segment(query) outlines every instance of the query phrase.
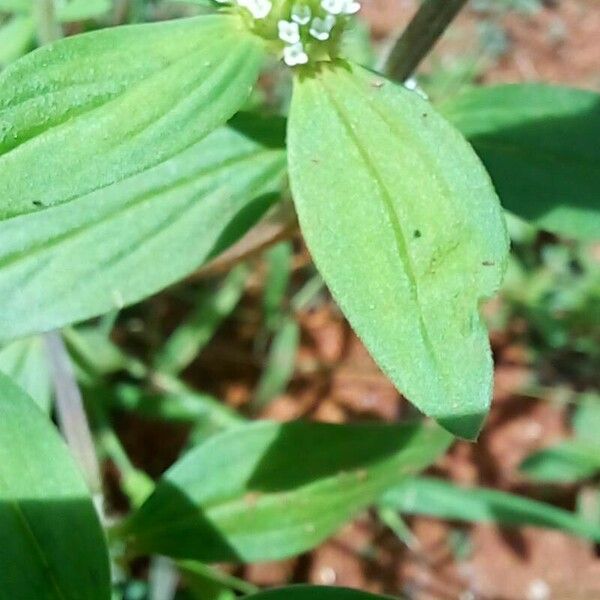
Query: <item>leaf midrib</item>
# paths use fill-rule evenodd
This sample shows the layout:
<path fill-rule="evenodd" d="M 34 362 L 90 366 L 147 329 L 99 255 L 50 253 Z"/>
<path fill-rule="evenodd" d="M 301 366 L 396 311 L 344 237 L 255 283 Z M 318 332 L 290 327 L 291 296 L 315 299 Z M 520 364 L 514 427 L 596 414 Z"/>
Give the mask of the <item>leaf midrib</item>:
<path fill-rule="evenodd" d="M 419 286 L 415 271 L 416 271 L 408 250 L 408 246 L 397 214 L 394 209 L 394 200 L 377 166 L 363 147 L 357 135 L 345 110 L 337 100 L 323 78 L 320 81 L 327 96 L 339 118 L 341 123 L 357 149 L 366 167 L 380 188 L 379 196 L 383 201 L 384 206 L 392 227 L 398 255 L 403 265 L 404 271 L 409 280 L 410 291 L 418 317 L 419 330 L 426 350 L 437 370 L 436 378 L 441 384 L 442 388 L 446 388 L 444 378 L 440 377 L 444 372 L 430 336 L 420 300 Z"/>

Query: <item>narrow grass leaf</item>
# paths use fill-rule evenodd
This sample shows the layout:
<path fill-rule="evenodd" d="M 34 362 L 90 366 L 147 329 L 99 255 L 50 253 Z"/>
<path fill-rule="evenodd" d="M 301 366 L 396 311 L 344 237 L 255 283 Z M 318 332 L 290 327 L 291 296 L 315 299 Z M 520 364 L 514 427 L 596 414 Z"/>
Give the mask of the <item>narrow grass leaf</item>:
<path fill-rule="evenodd" d="M 567 440 L 554 446 L 536 452 L 528 456 L 520 465 L 520 470 L 528 477 L 537 481 L 561 483 L 570 483 L 590 478 L 600 471 L 600 446 L 577 440 Z"/>
<path fill-rule="evenodd" d="M 245 265 L 240 265 L 227 275 L 219 288 L 208 292 L 204 289 L 191 313 L 185 320 L 169 337 L 157 355 L 155 361 L 156 368 L 161 371 L 175 375 L 184 370 L 195 358 L 212 338 L 223 321 L 232 313 L 242 296 L 249 271 Z"/>
<path fill-rule="evenodd" d="M 598 542 L 600 538 L 600 527 L 582 520 L 577 515 L 545 503 L 497 490 L 475 487 L 461 487 L 442 480 L 426 477 L 418 477 L 409 479 L 384 494 L 380 502 L 382 506 L 394 508 L 404 514 L 416 514 L 430 516 L 448 520 L 494 523 L 511 526 L 532 526 L 557 529 Z"/>

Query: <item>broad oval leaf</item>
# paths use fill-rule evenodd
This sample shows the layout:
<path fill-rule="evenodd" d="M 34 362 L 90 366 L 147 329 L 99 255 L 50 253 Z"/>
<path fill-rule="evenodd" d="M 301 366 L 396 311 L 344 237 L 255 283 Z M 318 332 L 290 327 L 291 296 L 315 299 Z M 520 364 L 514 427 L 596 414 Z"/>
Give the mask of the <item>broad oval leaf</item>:
<path fill-rule="evenodd" d="M 0 76 L 0 216 L 3 220 L 75 201 L 93 192 L 164 163 L 189 148 L 233 115 L 248 96 L 262 63 L 263 49 L 260 40 L 245 32 L 236 18 L 218 15 L 169 22 L 108 29 L 63 40 L 37 50 L 8 67 Z"/>
<path fill-rule="evenodd" d="M 243 233 L 272 203 L 273 197 L 266 194 L 277 189 L 285 169 L 285 154 L 282 149 L 247 135 L 240 122 L 240 128 L 222 128 L 162 164 L 122 181 L 56 206 L 0 222 L 0 341 L 82 320 L 137 301 L 182 278 Z"/>
<path fill-rule="evenodd" d="M 135 553 L 152 553 L 207 562 L 235 561 L 250 562 L 283 558 L 300 553 L 316 545 L 377 498 L 382 492 L 408 475 L 427 467 L 447 448 L 451 436 L 433 424 L 388 426 L 380 425 L 334 425 L 298 422 L 285 424 L 260 422 L 238 427 L 212 438 L 189 453 L 165 474 L 153 494 L 121 529 Z"/>
<path fill-rule="evenodd" d="M 269 590 L 249 596 L 247 600 L 385 600 L 386 596 L 375 595 L 358 590 L 338 587 L 310 586 L 301 585 L 297 586 Z"/>
<path fill-rule="evenodd" d="M 108 600 L 110 596 L 110 575 L 107 547 L 99 521 L 84 482 L 67 449 L 51 423 L 27 395 L 4 375 L 0 373 L 0 529 L 2 536 L 0 547 L 0 597 L 8 599 L 27 598 L 45 600 Z"/>
<path fill-rule="evenodd" d="M 504 207 L 515 214 L 541 228 L 578 239 L 589 240 L 600 240 L 600 95 L 590 91 L 536 84 L 526 84 L 475 88 L 441 105 L 443 113 L 470 141 L 489 171 Z"/>
<path fill-rule="evenodd" d="M 289 123 L 289 165 L 292 190 L 302 230 L 313 258 L 339 305 L 377 362 L 408 399 L 455 434 L 472 439 L 478 432 L 489 407 L 492 387 L 492 362 L 486 329 L 478 310 L 479 301 L 492 295 L 499 287 L 507 258 L 508 242 L 501 210 L 488 177 L 469 144 L 418 95 L 358 67 L 339 64 L 296 79 Z"/>

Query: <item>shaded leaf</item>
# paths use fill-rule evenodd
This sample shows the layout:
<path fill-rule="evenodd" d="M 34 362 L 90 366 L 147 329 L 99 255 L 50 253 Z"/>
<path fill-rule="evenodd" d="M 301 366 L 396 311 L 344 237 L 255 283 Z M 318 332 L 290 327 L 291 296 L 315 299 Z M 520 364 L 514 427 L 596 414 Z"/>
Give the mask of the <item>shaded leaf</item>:
<path fill-rule="evenodd" d="M 600 440 L 598 434 L 600 430 L 600 394 L 595 393 L 580 394 L 577 408 L 572 419 L 576 437 L 583 441 L 600 447 Z"/>
<path fill-rule="evenodd" d="M 491 296 L 499 286 L 507 259 L 508 243 L 501 210 L 488 177 L 469 145 L 418 95 L 355 66 L 336 65 L 296 80 L 289 125 L 289 164 L 292 190 L 302 230 L 316 265 L 348 319 L 382 369 L 414 404 L 455 434 L 469 438 L 476 437 L 489 407 L 492 385 L 492 363 L 487 333 L 477 308 L 482 299 Z"/>
<path fill-rule="evenodd" d="M 409 474 L 425 468 L 441 454 L 449 444 L 450 436 L 439 428 L 427 425 L 363 426 L 298 423 L 281 424 L 258 422 L 216 436 L 190 452 L 165 474 L 154 493 L 123 527 L 121 533 L 128 538 L 136 553 L 156 553 L 178 558 L 189 558 L 207 562 L 236 561 L 250 562 L 283 558 L 297 554 L 315 546 L 377 498 L 383 491 Z"/>
<path fill-rule="evenodd" d="M 106 13 L 112 9 L 112 0 L 69 0 L 65 2 L 59 2 L 56 9 L 57 19 L 62 22 L 71 22 L 89 19 L 99 16 Z"/>
<path fill-rule="evenodd" d="M 520 465 L 520 470 L 527 476 L 538 481 L 555 482 L 574 482 L 591 477 L 600 471 L 600 447 L 577 440 L 568 440 L 554 446 L 536 452 L 528 456 Z"/>
<path fill-rule="evenodd" d="M 43 339 L 39 337 L 32 337 L 16 341 L 0 349 L 0 371 L 9 377 L 31 396 L 44 412 L 49 412 L 53 393 L 53 386 Z"/>
<path fill-rule="evenodd" d="M 372 594 L 353 589 L 349 589 L 338 587 L 308 586 L 296 586 L 278 589 L 273 589 L 250 596 L 248 600 L 379 600 L 385 600 L 386 597 Z"/>
<path fill-rule="evenodd" d="M 504 207 L 541 228 L 571 237 L 586 240 L 600 239 L 600 203 L 598 197 L 600 186 L 600 98 L 597 93 L 569 88 L 533 84 L 476 88 L 444 103 L 441 108 L 444 115 L 462 131 L 472 144 L 489 171 Z"/>
<path fill-rule="evenodd" d="M 574 514 L 545 503 L 497 490 L 475 487 L 461 487 L 445 481 L 427 477 L 418 477 L 409 479 L 384 494 L 381 500 L 383 506 L 394 508 L 402 513 L 425 515 L 445 519 L 472 522 L 485 522 L 516 526 L 523 525 L 559 529 L 575 535 L 596 541 L 600 541 L 600 527 L 584 521 Z"/>
<path fill-rule="evenodd" d="M 295 361 L 300 341 L 300 327 L 294 318 L 289 317 L 283 319 L 278 330 L 273 336 L 262 374 L 253 398 L 251 402 L 251 408 L 256 411 L 260 411 L 270 404 L 278 395 L 284 392 L 293 376 L 295 367 Z"/>
<path fill-rule="evenodd" d="M 0 66 L 3 66 L 25 54 L 32 44 L 35 28 L 33 20 L 27 16 L 19 15 L 0 25 Z"/>
<path fill-rule="evenodd" d="M 123 181 L 57 206 L 0 222 L 0 340 L 48 329 L 87 318 L 144 298 L 187 274 L 211 256 L 214 251 L 240 234 L 240 220 L 249 227 L 248 212 L 255 218 L 271 205 L 273 199 L 263 194 L 278 187 L 285 165 L 285 154 L 279 149 L 267 147 L 231 128 L 214 131 L 205 139 L 160 165 Z"/>
<path fill-rule="evenodd" d="M 237 305 L 243 293 L 248 275 L 247 266 L 241 265 L 227 275 L 219 289 L 207 291 L 203 290 L 192 312 L 186 319 L 168 338 L 156 357 L 155 364 L 157 369 L 170 374 L 176 374 L 184 370 L 202 350 L 211 339 L 223 321 L 230 315 Z"/>
<path fill-rule="evenodd" d="M 108 600 L 110 596 L 110 575 L 107 549 L 100 524 L 84 482 L 67 449 L 51 423 L 28 396 L 3 375 L 0 375 L 0 530 L 3 534 L 0 549 L 0 597 L 8 599 L 64 600 L 68 598 L 87 600 Z"/>
<path fill-rule="evenodd" d="M 242 32 L 237 18 L 219 15 L 155 24 L 109 29 L 62 40 L 30 54 L 8 67 L 0 77 L 0 340 L 55 327 L 92 316 L 141 299 L 190 272 L 209 255 L 233 223 L 281 170 L 280 156 L 229 130 L 216 131 L 210 140 L 199 141 L 237 110 L 249 93 L 262 62 L 263 50 L 258 39 Z"/>

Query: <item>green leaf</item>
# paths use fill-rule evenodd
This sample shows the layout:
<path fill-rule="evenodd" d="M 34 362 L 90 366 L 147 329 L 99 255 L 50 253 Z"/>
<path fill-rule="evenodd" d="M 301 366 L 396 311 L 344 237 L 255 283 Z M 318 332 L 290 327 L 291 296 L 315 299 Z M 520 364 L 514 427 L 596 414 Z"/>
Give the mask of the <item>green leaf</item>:
<path fill-rule="evenodd" d="M 247 97 L 262 62 L 263 51 L 259 41 L 240 30 L 241 26 L 235 18 L 221 15 L 152 24 L 107 29 L 62 40 L 37 50 L 11 65 L 0 76 L 0 217 L 4 219 L 34 212 L 38 209 L 59 206 L 161 164 L 183 152 L 233 115 Z"/>
<path fill-rule="evenodd" d="M 297 422 L 285 424 L 258 422 L 219 435 L 193 450 L 166 473 L 153 494 L 123 527 L 122 531 L 138 554 L 154 553 L 209 562 L 274 560 L 297 554 L 315 546 L 376 499 L 384 490 L 410 474 L 425 468 L 447 448 L 451 437 L 441 429 L 429 425 L 363 426 L 304 423 Z"/>
<path fill-rule="evenodd" d="M 263 57 L 262 43 L 243 30 L 235 17 L 219 15 L 163 23 L 109 29 L 64 40 L 38 50 L 10 66 L 0 76 L 0 314 L 0 340 L 51 328 L 105 312 L 114 306 L 133 303 L 190 272 L 208 256 L 235 221 L 281 170 L 279 151 L 265 152 L 254 142 L 228 129 L 214 134 L 212 139 L 199 142 L 213 129 L 231 116 L 246 98 L 256 78 Z"/>
<path fill-rule="evenodd" d="M 295 361 L 300 341 L 300 328 L 297 321 L 292 316 L 283 319 L 278 330 L 273 337 L 265 363 L 264 369 L 251 403 L 251 408 L 255 411 L 260 411 L 270 404 L 276 396 L 284 392 L 292 378 L 295 368 Z"/>
<path fill-rule="evenodd" d="M 32 0 L 0 0 L 0 12 L 15 13 L 30 13 L 32 5 Z"/>
<path fill-rule="evenodd" d="M 587 393 L 579 395 L 578 405 L 572 419 L 575 435 L 579 440 L 600 446 L 600 441 L 598 435 L 600 428 L 600 394 L 596 393 Z"/>
<path fill-rule="evenodd" d="M 445 519 L 472 522 L 486 522 L 514 526 L 526 525 L 557 529 L 598 542 L 600 538 L 600 528 L 579 518 L 574 514 L 542 502 L 491 489 L 476 487 L 460 487 L 451 483 L 428 477 L 416 477 L 408 480 L 385 493 L 380 501 L 383 506 L 393 508 L 405 514 L 419 514 Z"/>
<path fill-rule="evenodd" d="M 8 599 L 63 600 L 67 599 L 106 600 L 110 599 L 110 576 L 107 547 L 100 524 L 84 482 L 63 442 L 48 419 L 25 393 L 4 376 L 0 374 L 0 529 L 2 536 L 0 547 L 0 597 Z"/>
<path fill-rule="evenodd" d="M 316 264 L 339 305 L 382 369 L 411 401 L 453 433 L 468 438 L 475 438 L 489 408 L 492 386 L 492 362 L 487 333 L 477 308 L 481 300 L 492 295 L 500 284 L 507 258 L 508 242 L 501 210 L 487 175 L 467 142 L 416 94 L 355 66 L 336 65 L 296 80 L 289 123 L 289 165 L 292 189 L 303 233 Z"/>
<path fill-rule="evenodd" d="M 222 128 L 163 163 L 136 175 L 62 204 L 0 222 L 0 341 L 79 321 L 140 300 L 183 277 L 240 235 L 272 204 L 273 197 L 266 194 L 278 188 L 285 169 L 285 155 L 282 149 L 252 139 L 242 129 Z"/>
<path fill-rule="evenodd" d="M 50 409 L 52 397 L 52 382 L 43 337 L 32 337 L 19 340 L 0 349 L 0 371 L 12 379 L 31 396 L 42 410 L 47 413 Z"/>
<path fill-rule="evenodd" d="M 349 589 L 338 587 L 308 586 L 296 586 L 278 589 L 274 589 L 259 593 L 248 597 L 248 600 L 385 600 L 386 597 L 372 594 L 353 589 Z"/>
<path fill-rule="evenodd" d="M 175 379 L 168 378 L 161 374 L 154 374 L 153 378 L 156 385 L 165 391 L 159 392 L 146 392 L 138 385 L 119 385 L 112 389 L 111 398 L 116 408 L 130 412 L 134 412 L 147 419 L 165 421 L 194 424 L 194 429 L 191 434 L 192 442 L 197 442 L 223 430 L 240 425 L 246 420 L 235 411 L 212 396 L 195 391 Z"/>
<path fill-rule="evenodd" d="M 27 16 L 16 16 L 0 26 L 0 66 L 6 65 L 26 53 L 33 43 L 33 39 L 35 28 L 33 20 Z"/>
<path fill-rule="evenodd" d="M 176 374 L 184 370 L 195 358 L 212 338 L 220 325 L 234 310 L 242 296 L 248 276 L 248 270 L 245 265 L 241 265 L 227 275 L 219 289 L 208 291 L 204 290 L 191 314 L 170 336 L 157 356 L 155 363 L 158 370 L 171 374 Z"/>
<path fill-rule="evenodd" d="M 442 111 L 468 138 L 488 169 L 505 208 L 540 228 L 575 238 L 587 240 L 600 240 L 600 203 L 598 199 L 600 178 L 600 95 L 589 91 L 535 84 L 475 88 L 443 104 Z"/>
<path fill-rule="evenodd" d="M 563 483 L 579 481 L 593 476 L 600 471 L 600 446 L 576 440 L 568 440 L 554 446 L 535 452 L 527 457 L 520 466 L 520 470 L 527 476 L 535 480 L 549 482 L 558 482 Z"/>
<path fill-rule="evenodd" d="M 112 9 L 112 0 L 71 0 L 66 2 L 58 3 L 56 9 L 57 19 L 61 22 L 72 22 L 85 20 L 100 16 L 106 13 Z"/>

